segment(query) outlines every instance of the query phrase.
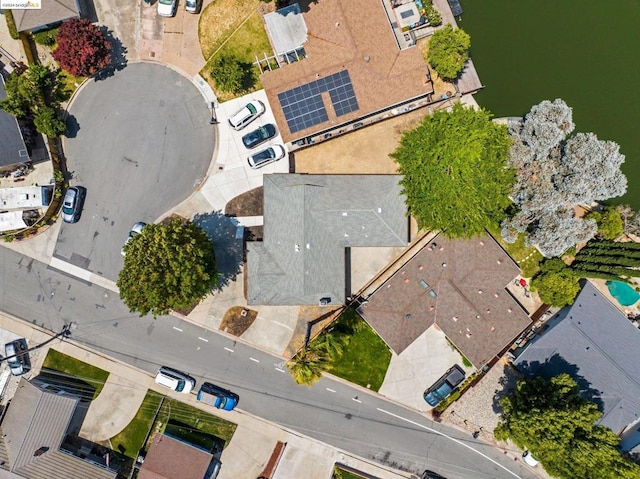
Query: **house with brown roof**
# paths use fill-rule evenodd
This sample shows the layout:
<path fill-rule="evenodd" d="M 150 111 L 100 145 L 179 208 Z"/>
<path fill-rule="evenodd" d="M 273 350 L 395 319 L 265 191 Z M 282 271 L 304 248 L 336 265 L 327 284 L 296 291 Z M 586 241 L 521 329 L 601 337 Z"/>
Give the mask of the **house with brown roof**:
<path fill-rule="evenodd" d="M 439 235 L 427 244 L 389 279 L 370 295 L 357 310 L 395 353 L 399 354 L 430 327 L 438 327 L 455 346 L 475 367 L 480 368 L 498 358 L 532 322 L 524 309 L 507 290 L 507 286 L 520 272 L 517 265 L 492 237 L 486 236 L 469 240 L 451 240 Z"/>
<path fill-rule="evenodd" d="M 295 53 L 294 61 L 281 63 L 280 68 L 262 73 L 261 80 L 284 142 L 311 143 L 314 137 L 327 138 L 361 126 L 363 119 L 387 111 L 389 116 L 407 111 L 418 106 L 418 101 L 427 99 L 434 91 L 427 65 L 418 48 L 401 48 L 394 33 L 394 23 L 380 0 L 319 0 L 306 3 L 301 13 L 299 9 L 287 10 L 287 32 L 277 31 L 273 25 L 282 25 L 283 21 L 277 22 L 267 19 L 267 27 L 275 52 L 289 51 Z M 297 15 L 303 16 L 304 26 L 292 20 Z"/>
<path fill-rule="evenodd" d="M 208 479 L 215 476 L 219 467 L 219 461 L 215 460 L 213 454 L 193 445 L 166 434 L 157 434 L 154 438 L 138 474 L 138 479 Z"/>

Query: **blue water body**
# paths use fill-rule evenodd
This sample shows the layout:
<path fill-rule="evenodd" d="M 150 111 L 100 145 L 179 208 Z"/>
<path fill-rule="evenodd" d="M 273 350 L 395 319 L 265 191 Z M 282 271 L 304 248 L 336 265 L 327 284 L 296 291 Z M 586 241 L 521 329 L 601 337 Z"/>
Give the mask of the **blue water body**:
<path fill-rule="evenodd" d="M 640 294 L 633 289 L 629 284 L 623 282 L 617 281 L 607 281 L 607 286 L 611 295 L 616 298 L 620 305 L 625 306 L 630 306 L 636 303 L 640 298 Z"/>

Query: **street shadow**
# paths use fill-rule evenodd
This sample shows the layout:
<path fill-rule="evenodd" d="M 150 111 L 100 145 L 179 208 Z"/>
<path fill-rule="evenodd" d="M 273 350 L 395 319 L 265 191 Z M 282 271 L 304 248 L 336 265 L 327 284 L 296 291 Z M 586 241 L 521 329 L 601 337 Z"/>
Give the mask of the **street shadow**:
<path fill-rule="evenodd" d="M 111 44 L 111 60 L 109 65 L 95 74 L 93 78 L 95 82 L 104 80 L 113 76 L 116 72 L 124 69 L 127 65 L 128 61 L 126 57 L 127 49 L 120 40 L 114 36 L 111 30 L 104 26 L 100 27 L 100 29 L 105 36 L 106 40 Z"/>
<path fill-rule="evenodd" d="M 193 223 L 202 228 L 213 243 L 214 247 L 216 262 L 216 269 L 219 275 L 218 282 L 216 290 L 220 291 L 236 279 L 238 274 L 242 271 L 243 260 L 244 256 L 244 228 L 238 226 L 238 222 L 236 218 L 230 217 L 225 215 L 220 211 L 215 211 L 210 213 L 198 214 L 193 218 Z"/>
<path fill-rule="evenodd" d="M 604 403 L 602 399 L 603 392 L 591 387 L 591 383 L 585 378 L 579 374 L 579 367 L 566 361 L 563 357 L 556 353 L 543 362 L 535 361 L 518 363 L 518 370 L 525 376 L 531 378 L 540 376 L 548 380 L 561 374 L 567 374 L 576 381 L 580 392 L 580 396 L 596 404 L 601 413 L 604 409 Z"/>
<path fill-rule="evenodd" d="M 75 116 L 70 114 L 67 111 L 65 117 L 66 128 L 65 137 L 70 138 L 75 138 L 79 130 L 80 130 L 80 126 Z"/>

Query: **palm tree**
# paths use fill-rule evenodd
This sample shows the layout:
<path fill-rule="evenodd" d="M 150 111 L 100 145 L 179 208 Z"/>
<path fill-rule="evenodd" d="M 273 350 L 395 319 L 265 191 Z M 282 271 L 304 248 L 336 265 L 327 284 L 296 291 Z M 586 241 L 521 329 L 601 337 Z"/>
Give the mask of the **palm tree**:
<path fill-rule="evenodd" d="M 287 362 L 287 368 L 297 383 L 309 386 L 321 378 L 323 372 L 326 368 L 327 362 L 327 355 L 321 350 L 312 350 L 307 348 L 298 352 L 291 360 Z"/>

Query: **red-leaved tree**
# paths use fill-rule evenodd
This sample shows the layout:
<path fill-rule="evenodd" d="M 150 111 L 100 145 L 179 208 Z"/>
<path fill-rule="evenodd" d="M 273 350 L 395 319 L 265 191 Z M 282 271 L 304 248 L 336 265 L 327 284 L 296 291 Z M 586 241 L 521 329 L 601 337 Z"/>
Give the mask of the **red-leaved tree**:
<path fill-rule="evenodd" d="M 59 64 L 61 68 L 76 76 L 90 76 L 108 65 L 111 59 L 111 45 L 99 28 L 86 19 L 72 19 L 65 22 L 59 27 L 57 35 L 57 47 L 52 53 L 53 57 Z"/>

